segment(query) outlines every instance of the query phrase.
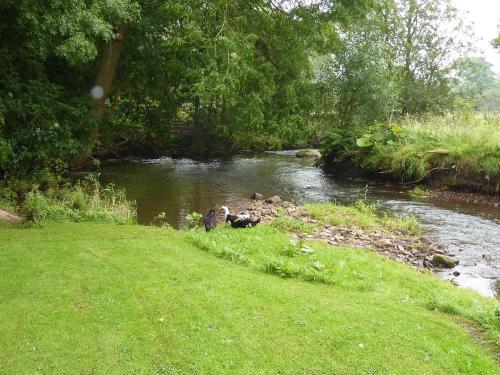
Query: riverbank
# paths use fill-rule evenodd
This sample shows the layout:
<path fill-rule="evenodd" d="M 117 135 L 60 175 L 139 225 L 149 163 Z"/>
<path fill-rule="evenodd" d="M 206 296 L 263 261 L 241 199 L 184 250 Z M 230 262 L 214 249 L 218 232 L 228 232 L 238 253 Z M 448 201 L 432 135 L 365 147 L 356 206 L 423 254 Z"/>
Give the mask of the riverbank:
<path fill-rule="evenodd" d="M 397 124 L 389 124 L 377 125 L 362 129 L 331 129 L 323 143 L 324 167 L 331 172 L 344 174 L 349 173 L 374 178 L 396 181 L 409 188 L 422 184 L 434 187 L 448 187 L 454 190 L 480 192 L 498 196 L 500 189 L 500 116 L 466 116 L 450 115 L 419 120 L 408 118 Z"/>
<path fill-rule="evenodd" d="M 267 223 L 245 231 L 221 226 L 209 234 L 200 229 L 183 233 L 172 229 L 131 225 L 90 223 L 49 223 L 30 228 L 0 227 L 0 347 L 0 368 L 7 373 L 46 372 L 80 372 L 245 373 L 307 372 L 362 373 L 496 373 L 498 369 L 498 303 L 382 257 L 372 252 L 308 241 L 293 244 L 287 232 Z"/>
<path fill-rule="evenodd" d="M 421 271 L 444 268 L 452 268 L 459 262 L 453 258 L 456 254 L 448 250 L 446 246 L 422 235 L 421 227 L 414 217 L 400 217 L 381 215 L 377 212 L 377 207 L 362 201 L 357 202 L 351 206 L 344 206 L 336 204 L 307 204 L 303 206 L 299 206 L 281 199 L 274 203 L 269 203 L 263 200 L 242 199 L 234 202 L 230 205 L 234 212 L 244 211 L 250 213 L 253 217 L 291 234 L 292 239 L 300 241 L 319 241 L 335 246 L 345 246 L 368 250 L 374 250 L 380 254 L 399 262 L 403 262 Z M 223 221 L 222 213 L 218 221 Z"/>

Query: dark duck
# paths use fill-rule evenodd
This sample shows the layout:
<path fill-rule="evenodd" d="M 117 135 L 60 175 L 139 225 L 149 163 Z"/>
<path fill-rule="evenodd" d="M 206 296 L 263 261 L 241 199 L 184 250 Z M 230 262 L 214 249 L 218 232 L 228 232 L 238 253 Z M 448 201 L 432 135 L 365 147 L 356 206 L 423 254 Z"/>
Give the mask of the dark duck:
<path fill-rule="evenodd" d="M 225 212 L 224 220 L 228 223 L 234 228 L 241 228 L 254 227 L 260 222 L 260 218 L 253 220 L 248 213 L 243 213 L 241 212 L 236 215 L 231 214 L 227 206 L 222 206 Z"/>
<path fill-rule="evenodd" d="M 205 215 L 203 220 L 205 228 L 207 232 L 216 227 L 217 223 L 216 215 L 215 210 L 212 209 Z"/>

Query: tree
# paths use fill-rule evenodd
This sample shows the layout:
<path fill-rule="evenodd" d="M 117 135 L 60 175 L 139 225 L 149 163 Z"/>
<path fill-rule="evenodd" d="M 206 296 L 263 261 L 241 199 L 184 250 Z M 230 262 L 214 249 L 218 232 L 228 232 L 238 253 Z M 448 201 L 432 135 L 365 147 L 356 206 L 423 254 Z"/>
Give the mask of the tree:
<path fill-rule="evenodd" d="M 339 37 L 339 29 L 363 13 L 369 2 L 362 0 L 301 1 L 235 0 L 148 0 L 91 1 L 83 0 L 5 0 L 0 3 L 2 18 L 0 25 L 0 104 L 2 165 L 14 166 L 18 174 L 64 165 L 70 158 L 77 162 L 87 160 L 92 151 L 108 142 L 113 146 L 134 139 L 153 145 L 169 140 L 169 123 L 178 119 L 195 124 L 194 150 L 198 142 L 215 146 L 214 139 L 226 142 L 227 150 L 255 145 L 279 147 L 283 144 L 297 142 L 309 135 L 309 115 L 314 105 L 310 56 Z M 11 162 L 4 162 L 6 155 L 12 156 Z"/>
<path fill-rule="evenodd" d="M 493 66 L 482 57 L 478 57 L 476 58 L 463 58 L 456 60 L 454 68 L 455 73 L 454 78 L 453 93 L 460 98 L 469 101 L 478 109 L 478 107 L 488 89 L 491 89 L 495 83 L 495 75 L 491 68 Z"/>
<path fill-rule="evenodd" d="M 398 70 L 393 68 L 394 58 L 394 51 L 391 40 L 387 38 L 387 34 L 389 25 L 386 17 L 388 8 L 392 6 L 392 2 L 385 2 L 376 10 L 370 12 L 362 22 L 351 24 L 343 37 L 343 47 L 334 54 L 322 58 L 317 75 L 318 85 L 324 94 L 333 96 L 333 111 L 329 120 L 342 127 L 349 126 L 364 126 L 388 119 L 398 106 L 399 83 Z"/>
<path fill-rule="evenodd" d="M 397 32 L 395 38 L 398 51 L 397 61 L 401 64 L 403 77 L 402 86 L 402 113 L 419 113 L 429 111 L 439 111 L 447 105 L 449 90 L 448 72 L 455 56 L 463 56 L 469 45 L 454 36 L 459 35 L 464 26 L 458 17 L 457 10 L 453 8 L 448 0 L 443 1 L 433 0 L 407 0 L 396 2 L 396 17 L 392 18 L 399 23 L 395 28 Z"/>

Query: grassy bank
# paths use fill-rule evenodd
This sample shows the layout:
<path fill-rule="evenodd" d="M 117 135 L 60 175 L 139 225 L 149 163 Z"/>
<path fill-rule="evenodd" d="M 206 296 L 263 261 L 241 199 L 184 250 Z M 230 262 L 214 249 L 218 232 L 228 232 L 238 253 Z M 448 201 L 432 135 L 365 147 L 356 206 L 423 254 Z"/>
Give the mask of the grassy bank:
<path fill-rule="evenodd" d="M 431 182 L 436 181 L 442 184 L 453 185 L 498 193 L 500 178 L 500 116 L 466 116 L 451 115 L 417 120 L 408 118 L 397 124 L 381 125 L 359 130 L 334 129 L 324 141 L 324 153 L 326 157 L 327 165 L 349 165 L 369 174 L 391 177 L 403 182 Z"/>
<path fill-rule="evenodd" d="M 178 232 L 171 229 L 128 225 L 86 223 L 48 223 L 39 228 L 0 227 L 0 373 L 285 373 L 289 374 L 350 373 L 415 373 L 422 374 L 469 373 L 493 374 L 499 371 L 491 350 L 477 343 L 466 327 L 472 325 L 486 330 L 486 338 L 491 341 L 499 339 L 498 303 L 469 291 L 458 289 L 444 282 L 368 252 L 313 243 L 291 243 L 288 235 L 268 224 L 249 230 L 234 230 L 222 227 L 208 234 L 202 231 Z"/>

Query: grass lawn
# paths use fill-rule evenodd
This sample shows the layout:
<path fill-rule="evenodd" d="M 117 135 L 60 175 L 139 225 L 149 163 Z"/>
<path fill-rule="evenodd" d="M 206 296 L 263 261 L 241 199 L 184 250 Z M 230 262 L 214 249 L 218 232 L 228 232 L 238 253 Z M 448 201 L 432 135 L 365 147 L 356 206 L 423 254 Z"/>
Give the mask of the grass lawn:
<path fill-rule="evenodd" d="M 458 374 L 498 374 L 500 370 L 494 359 L 495 343 L 480 346 L 464 326 L 474 321 L 482 325 L 487 340 L 498 340 L 499 325 L 498 303 L 468 291 L 457 289 L 429 275 L 424 275 L 371 253 L 352 249 L 333 248 L 313 243 L 307 245 L 307 252 L 287 247 L 289 242 L 285 234 L 265 224 L 250 230 L 219 229 L 208 234 L 198 231 L 187 234 L 169 229 L 133 225 L 60 223 L 31 229 L 0 228 L 0 374 L 51 373 L 90 374 L 94 373 L 213 374 L 227 373 L 250 374 Z M 294 272 L 288 273 L 269 266 L 273 262 Z"/>

